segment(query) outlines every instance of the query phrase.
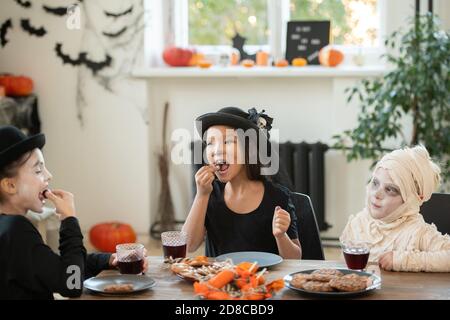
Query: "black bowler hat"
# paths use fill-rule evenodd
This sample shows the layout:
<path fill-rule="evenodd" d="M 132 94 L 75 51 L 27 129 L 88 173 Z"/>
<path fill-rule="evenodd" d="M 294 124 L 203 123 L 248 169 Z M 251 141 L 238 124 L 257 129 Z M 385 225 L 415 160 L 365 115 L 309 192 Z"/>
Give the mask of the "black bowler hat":
<path fill-rule="evenodd" d="M 39 134 L 29 137 L 26 136 L 22 131 L 17 128 L 13 126 L 0 126 L 0 169 L 9 164 L 17 160 L 23 155 L 28 152 L 36 148 L 41 149 L 45 144 L 45 138 L 44 134 Z"/>
<path fill-rule="evenodd" d="M 263 129 L 269 131 L 270 131 L 273 118 L 269 117 L 268 115 L 264 114 L 265 110 L 259 112 L 253 107 L 246 112 L 236 107 L 225 107 L 216 112 L 211 113 L 207 113 L 198 117 L 196 120 L 197 130 L 202 137 L 205 131 L 210 127 L 214 125 L 225 125 L 233 128 L 246 130 L 251 128 L 257 130 Z"/>

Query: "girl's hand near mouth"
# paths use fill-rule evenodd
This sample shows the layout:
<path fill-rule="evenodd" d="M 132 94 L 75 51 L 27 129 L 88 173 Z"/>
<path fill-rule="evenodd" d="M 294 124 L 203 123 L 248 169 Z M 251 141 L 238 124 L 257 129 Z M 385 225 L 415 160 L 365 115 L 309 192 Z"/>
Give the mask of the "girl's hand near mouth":
<path fill-rule="evenodd" d="M 197 188 L 197 194 L 203 196 L 209 196 L 213 189 L 212 183 L 215 177 L 215 172 L 216 168 L 213 166 L 206 165 L 199 169 L 195 175 L 195 179 Z"/>

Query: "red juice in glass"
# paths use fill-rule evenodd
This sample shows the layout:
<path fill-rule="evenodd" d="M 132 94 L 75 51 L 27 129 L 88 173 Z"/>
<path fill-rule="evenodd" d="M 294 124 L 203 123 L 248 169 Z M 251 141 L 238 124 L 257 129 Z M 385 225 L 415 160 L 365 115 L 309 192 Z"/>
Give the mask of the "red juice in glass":
<path fill-rule="evenodd" d="M 367 264 L 369 256 L 369 251 L 368 249 L 356 248 L 347 248 L 343 250 L 344 257 L 347 265 L 349 269 L 361 270 L 365 268 Z"/>

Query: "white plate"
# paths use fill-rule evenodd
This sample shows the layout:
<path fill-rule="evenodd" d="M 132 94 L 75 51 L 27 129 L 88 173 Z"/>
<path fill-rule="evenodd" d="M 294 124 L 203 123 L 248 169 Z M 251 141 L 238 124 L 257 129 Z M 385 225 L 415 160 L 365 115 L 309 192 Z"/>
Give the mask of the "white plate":
<path fill-rule="evenodd" d="M 224 254 L 217 257 L 216 258 L 217 261 L 222 261 L 228 258 L 232 260 L 234 264 L 238 264 L 242 262 L 249 262 L 251 263 L 256 262 L 260 268 L 270 267 L 278 264 L 282 262 L 283 258 L 278 255 L 272 253 L 252 251 L 243 251 L 241 252 L 236 252 Z"/>
<path fill-rule="evenodd" d="M 128 294 L 142 291 L 148 289 L 152 287 L 156 284 L 155 280 L 147 276 L 143 275 L 113 275 L 109 276 L 92 277 L 84 281 L 84 287 L 95 292 L 106 294 Z M 104 289 L 107 285 L 111 285 L 114 284 L 133 284 L 133 291 L 129 292 L 116 292 L 118 293 L 110 292 L 105 292 Z"/>
<path fill-rule="evenodd" d="M 381 287 L 381 279 L 378 275 L 371 273 L 347 269 L 336 269 L 340 271 L 345 275 L 353 273 L 357 274 L 361 276 L 365 276 L 369 277 L 372 281 L 372 285 L 363 290 L 350 292 L 341 292 L 337 291 L 329 292 L 322 292 L 310 291 L 294 287 L 290 283 L 292 279 L 295 274 L 309 274 L 318 269 L 314 269 L 310 270 L 306 270 L 289 274 L 284 277 L 285 284 L 288 288 L 298 292 L 302 294 L 312 295 L 318 297 L 349 297 L 356 296 L 370 292 Z"/>

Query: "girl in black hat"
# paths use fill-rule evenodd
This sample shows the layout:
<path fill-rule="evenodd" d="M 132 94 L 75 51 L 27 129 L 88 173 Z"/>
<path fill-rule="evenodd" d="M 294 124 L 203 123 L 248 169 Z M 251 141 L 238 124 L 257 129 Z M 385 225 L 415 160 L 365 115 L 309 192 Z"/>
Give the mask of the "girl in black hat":
<path fill-rule="evenodd" d="M 272 182 L 262 174 L 260 151 L 263 144 L 269 145 L 268 137 L 273 119 L 263 113 L 258 113 L 253 107 L 248 113 L 236 107 L 226 107 L 215 113 L 207 113 L 196 119 L 197 128 L 205 143 L 205 154 L 208 165 L 203 166 L 195 175 L 197 191 L 192 207 L 183 228 L 188 234 L 188 251 L 193 252 L 199 247 L 206 237 L 207 253 L 212 256 L 239 251 L 258 251 L 279 254 L 284 258 L 301 259 L 301 247 L 298 239 L 295 209 L 290 199 L 288 189 Z M 242 133 L 247 134 L 250 139 L 246 139 Z"/>
<path fill-rule="evenodd" d="M 59 293 L 64 296 L 73 297 L 81 295 L 83 279 L 93 276 L 101 271 L 117 264 L 114 254 L 94 254 L 86 255 L 86 251 L 83 245 L 83 239 L 76 215 L 73 195 L 63 190 L 48 190 L 49 182 L 52 176 L 45 166 L 44 160 L 41 150 L 45 143 L 45 135 L 39 134 L 28 138 L 17 128 L 10 126 L 0 126 L 0 299 L 53 299 L 53 292 Z M 24 215 L 30 210 L 41 213 L 46 199 L 50 200 L 56 206 L 56 212 L 61 219 L 59 255 L 55 254 L 49 247 L 45 245 L 39 232 Z"/>

